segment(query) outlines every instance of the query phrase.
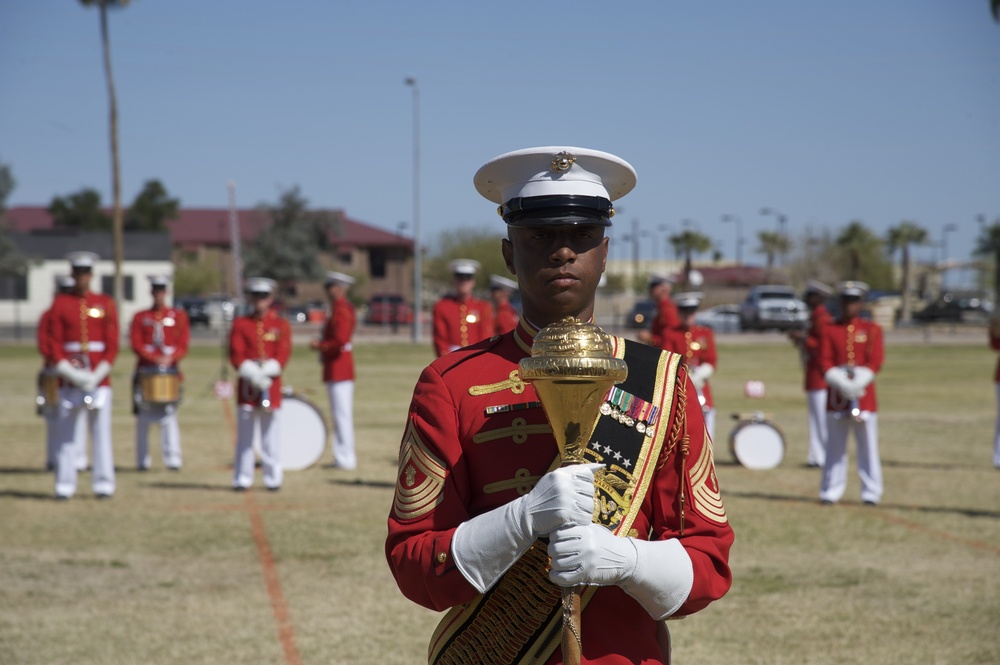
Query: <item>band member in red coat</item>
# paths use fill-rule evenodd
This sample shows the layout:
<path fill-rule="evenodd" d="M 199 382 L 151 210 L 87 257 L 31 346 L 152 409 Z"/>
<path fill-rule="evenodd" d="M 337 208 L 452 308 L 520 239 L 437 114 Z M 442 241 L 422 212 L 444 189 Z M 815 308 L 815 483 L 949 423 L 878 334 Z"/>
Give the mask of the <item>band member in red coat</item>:
<path fill-rule="evenodd" d="M 328 272 L 325 285 L 330 307 L 330 315 L 324 326 L 321 338 L 312 341 L 310 347 L 319 351 L 323 377 L 327 392 L 333 426 L 332 452 L 334 466 L 345 469 L 355 469 L 357 465 L 353 419 L 353 401 L 355 372 L 351 341 L 356 325 L 355 309 L 346 297 L 347 291 L 355 281 L 354 277 L 338 272 Z"/>
<path fill-rule="evenodd" d="M 809 279 L 803 299 L 810 311 L 810 322 L 808 330 L 790 330 L 788 336 L 799 350 L 804 368 L 804 381 L 807 400 L 809 431 L 809 440 L 807 456 L 807 467 L 821 467 L 825 460 L 827 432 L 826 423 L 827 387 L 819 362 L 819 347 L 823 328 L 834 321 L 825 304 L 826 299 L 834 294 L 834 290 L 824 283 Z"/>
<path fill-rule="evenodd" d="M 995 390 L 997 399 L 998 411 L 995 428 L 994 446 L 993 455 L 993 464 L 995 468 L 1000 469 L 1000 359 L 998 362 L 994 375 Z M 990 321 L 989 336 L 990 347 L 995 351 L 1000 351 L 1000 318 L 995 317 Z"/>
<path fill-rule="evenodd" d="M 521 320 L 514 330 L 439 358 L 422 372 L 415 389 L 401 443 L 396 491 L 388 522 L 386 555 L 399 588 L 410 600 L 437 611 L 449 610 L 430 641 L 430 662 L 561 663 L 559 634 L 562 617 L 561 588 L 584 584 L 582 617 L 582 663 L 665 663 L 669 658 L 665 617 L 695 613 L 725 593 L 732 582 L 727 559 L 733 536 L 718 489 L 711 447 L 689 377 L 680 356 L 619 337 L 613 338 L 614 354 L 628 364 L 628 378 L 608 393 L 585 457 L 593 463 L 560 467 L 557 445 L 534 388 L 520 379 L 518 361 L 530 355 L 537 330 L 571 315 L 586 322 L 593 319 L 596 290 L 607 261 L 612 202 L 633 188 L 636 175 L 629 164 L 610 154 L 581 148 L 547 147 L 512 152 L 487 162 L 474 177 L 478 191 L 500 208 L 508 229 L 501 247 L 508 269 L 517 276 L 523 305 Z"/>
<path fill-rule="evenodd" d="M 827 417 L 827 447 L 820 488 L 820 501 L 827 504 L 839 501 L 846 490 L 848 466 L 847 437 L 852 430 L 857 441 L 858 471 L 861 483 L 861 499 L 865 504 L 876 505 L 883 495 L 883 483 L 878 444 L 877 402 L 874 379 L 885 361 L 882 328 L 871 321 L 860 318 L 863 298 L 869 291 L 867 284 L 855 280 L 839 283 L 837 290 L 840 295 L 841 313 L 838 319 L 824 328 L 820 346 L 820 365 L 828 386 Z"/>
<path fill-rule="evenodd" d="M 145 471 L 151 467 L 151 456 L 149 452 L 149 430 L 153 423 L 159 426 L 163 464 L 170 470 L 179 470 L 183 464 L 177 410 L 179 405 L 180 377 L 178 363 L 187 355 L 190 339 L 190 327 L 188 315 L 184 310 L 167 304 L 167 294 L 170 278 L 165 275 L 149 276 L 153 306 L 149 309 L 135 313 L 130 328 L 130 340 L 132 349 L 137 356 L 136 374 L 133 381 L 133 398 L 136 409 L 136 465 L 138 470 Z M 148 395 L 143 393 L 142 376 L 155 376 L 176 383 L 178 400 L 173 400 L 173 395 Z"/>
<path fill-rule="evenodd" d="M 59 450 L 57 455 L 55 493 L 59 499 L 69 499 L 76 491 L 79 459 L 86 445 L 86 432 L 89 428 L 93 448 L 92 489 L 98 498 L 110 498 L 115 492 L 115 472 L 113 458 L 111 420 L 112 396 L 110 373 L 119 349 L 119 324 L 114 300 L 109 296 L 90 292 L 92 274 L 99 257 L 94 252 L 75 252 L 67 255 L 75 283 L 73 292 L 56 296 L 48 323 L 50 361 L 62 379 L 57 430 Z M 79 419 L 86 421 L 81 427 Z"/>
<path fill-rule="evenodd" d="M 246 290 L 250 302 L 251 312 L 234 320 L 230 336 L 230 363 L 238 370 L 237 401 L 237 442 L 234 463 L 233 489 L 239 491 L 246 490 L 253 484 L 255 460 L 253 441 L 255 427 L 259 427 L 263 482 L 267 490 L 278 491 L 283 483 L 280 434 L 281 374 L 291 355 L 291 329 L 289 323 L 271 309 L 276 285 L 273 279 L 259 278 L 247 279 Z"/>
<path fill-rule="evenodd" d="M 675 281 L 673 277 L 654 273 L 650 275 L 648 281 L 649 295 L 656 305 L 656 312 L 648 330 L 641 331 L 638 336 L 641 341 L 659 348 L 663 348 L 663 342 L 668 332 L 681 324 L 676 304 L 671 297 Z"/>
<path fill-rule="evenodd" d="M 702 299 L 702 293 L 694 292 L 679 294 L 673 299 L 677 307 L 680 323 L 676 328 L 665 331 L 661 347 L 682 355 L 689 369 L 689 373 L 703 411 L 707 430 L 714 442 L 715 434 L 716 410 L 709 380 L 714 373 L 717 366 L 717 353 L 713 330 L 705 326 L 695 325 L 695 318 Z"/>
<path fill-rule="evenodd" d="M 449 265 L 453 276 L 454 292 L 443 296 L 433 307 L 433 343 L 438 357 L 450 352 L 488 338 L 494 334 L 493 311 L 489 303 L 474 297 L 475 276 L 480 266 L 479 262 L 468 259 L 455 259 Z"/>
<path fill-rule="evenodd" d="M 510 297 L 518 289 L 517 282 L 508 278 L 498 275 L 491 275 L 490 293 L 494 308 L 495 334 L 502 334 L 511 330 L 518 324 L 518 314 L 510 301 Z"/>
<path fill-rule="evenodd" d="M 36 332 L 37 346 L 43 360 L 43 367 L 38 376 L 38 395 L 36 399 L 39 414 L 44 418 L 46 434 L 46 470 L 55 470 L 58 449 L 57 422 L 59 407 L 58 391 L 59 377 L 52 362 L 50 320 L 52 313 L 51 307 L 41 314 Z M 60 294 L 72 292 L 75 282 L 71 275 L 56 275 L 54 297 Z M 81 471 L 87 467 L 85 450 L 78 467 Z"/>

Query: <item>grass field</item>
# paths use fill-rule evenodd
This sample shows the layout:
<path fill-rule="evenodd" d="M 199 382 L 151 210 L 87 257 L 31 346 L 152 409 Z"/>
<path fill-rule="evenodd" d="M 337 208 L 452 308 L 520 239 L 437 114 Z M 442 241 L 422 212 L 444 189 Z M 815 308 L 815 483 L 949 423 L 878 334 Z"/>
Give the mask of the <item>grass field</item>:
<path fill-rule="evenodd" d="M 328 452 L 320 465 L 288 474 L 280 494 L 255 490 L 239 496 L 230 490 L 232 431 L 229 409 L 211 391 L 222 366 L 215 346 L 197 346 L 184 364 L 187 391 L 180 415 L 185 462 L 182 473 L 164 471 L 155 445 L 153 471 L 134 472 L 134 421 L 129 410 L 127 383 L 133 360 L 124 352 L 114 371 L 114 444 L 119 486 L 113 501 L 94 500 L 86 473 L 74 500 L 54 502 L 52 475 L 43 471 L 43 420 L 34 414 L 34 377 L 40 363 L 32 347 L 0 346 L 0 661 L 6 665 L 193 663 L 258 664 L 421 663 L 438 615 L 405 601 L 396 588 L 384 560 L 385 517 L 390 504 L 401 425 L 416 376 L 431 356 L 428 348 L 358 342 L 355 348 L 358 375 L 355 410 L 360 467 L 355 473 L 332 469 Z M 984 344 L 889 343 L 885 368 L 879 379 L 881 445 L 887 491 L 882 506 L 861 507 L 853 462 L 846 500 L 833 508 L 817 504 L 818 471 L 805 467 L 805 402 L 797 359 L 789 345 L 750 337 L 720 345 L 720 365 L 713 384 L 720 410 L 716 459 L 727 510 L 737 536 L 731 559 L 735 580 L 730 594 L 698 615 L 671 624 L 675 663 L 724 665 L 923 664 L 1000 664 L 1000 473 L 990 465 L 996 401 L 992 379 L 995 356 Z M 763 410 L 784 430 L 788 447 L 783 463 L 771 471 L 751 471 L 734 462 L 728 448 L 729 412 Z M 326 410 L 314 354 L 297 347 L 286 376 L 292 386 Z M 742 395 L 748 378 L 765 381 L 767 397 L 752 401 Z"/>

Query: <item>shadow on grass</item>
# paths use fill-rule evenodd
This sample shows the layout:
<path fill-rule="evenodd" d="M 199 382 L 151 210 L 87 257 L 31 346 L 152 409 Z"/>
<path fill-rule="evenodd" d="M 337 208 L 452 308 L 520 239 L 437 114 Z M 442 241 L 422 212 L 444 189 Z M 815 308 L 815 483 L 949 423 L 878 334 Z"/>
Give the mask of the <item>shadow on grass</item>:
<path fill-rule="evenodd" d="M 383 481 L 373 481 L 358 479 L 347 480 L 345 479 L 333 479 L 328 481 L 331 484 L 344 486 L 361 487 L 366 487 L 378 489 L 394 489 L 396 483 Z"/>
<path fill-rule="evenodd" d="M 147 487 L 155 489 L 180 490 L 193 490 L 216 491 L 233 494 L 232 485 L 183 482 L 177 482 L 156 481 L 147 483 L 141 483 L 140 487 Z"/>
<path fill-rule="evenodd" d="M 30 499 L 31 500 L 56 501 L 54 494 L 50 492 L 45 493 L 13 490 L 0 490 L 0 498 Z"/>
<path fill-rule="evenodd" d="M 939 462 L 922 462 L 891 460 L 882 459 L 881 463 L 883 467 L 898 468 L 903 468 L 924 469 L 936 471 L 943 470 L 955 470 L 978 471 L 982 469 L 983 465 L 971 465 L 943 464 Z"/>
<path fill-rule="evenodd" d="M 4 474 L 19 475 L 48 475 L 54 472 L 41 466 L 39 467 L 0 467 L 0 475 Z"/>
<path fill-rule="evenodd" d="M 882 503 L 877 506 L 870 506 L 863 504 L 859 501 L 841 501 L 835 506 L 821 506 L 817 498 L 798 495 L 784 495 L 771 493 L 755 492 L 725 491 L 723 497 L 735 497 L 758 500 L 813 504 L 826 510 L 835 509 L 839 506 L 868 511 L 883 510 L 891 510 L 932 514 L 948 514 L 976 518 L 1000 519 L 1000 510 L 989 510 L 983 509 L 940 506 L 921 506 L 898 504 Z"/>

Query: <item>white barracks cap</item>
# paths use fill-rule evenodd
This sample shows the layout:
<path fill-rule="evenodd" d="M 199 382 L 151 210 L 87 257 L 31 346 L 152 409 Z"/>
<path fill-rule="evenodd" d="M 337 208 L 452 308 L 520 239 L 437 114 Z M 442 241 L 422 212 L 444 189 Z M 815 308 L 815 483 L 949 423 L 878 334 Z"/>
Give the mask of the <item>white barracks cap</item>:
<path fill-rule="evenodd" d="M 697 309 L 700 305 L 703 298 L 703 294 L 699 292 L 688 292 L 686 293 L 678 294 L 673 299 L 678 309 Z"/>
<path fill-rule="evenodd" d="M 247 293 L 256 294 L 264 294 L 269 295 L 273 294 L 278 284 L 272 279 L 260 277 L 254 277 L 247 280 L 245 288 Z"/>
<path fill-rule="evenodd" d="M 325 283 L 324 283 L 326 287 L 336 284 L 336 285 L 349 286 L 355 283 L 355 278 L 342 272 L 330 271 L 326 273 Z"/>
<path fill-rule="evenodd" d="M 78 251 L 67 254 L 65 258 L 69 261 L 72 270 L 92 270 L 96 264 L 100 259 L 99 255 L 93 252 L 87 251 Z"/>
<path fill-rule="evenodd" d="M 648 286 L 651 287 L 666 283 L 674 284 L 677 280 L 674 276 L 657 273 L 651 273 L 648 278 Z"/>
<path fill-rule="evenodd" d="M 845 281 L 838 283 L 837 290 L 840 296 L 845 297 L 855 297 L 862 298 L 867 295 L 870 289 L 867 283 L 857 281 Z"/>
<path fill-rule="evenodd" d="M 490 278 L 490 285 L 491 289 L 506 289 L 512 291 L 516 291 L 519 287 L 517 282 L 508 278 L 494 274 Z"/>
<path fill-rule="evenodd" d="M 632 166 L 615 155 L 591 149 L 563 146 L 548 146 L 518 150 L 495 157 L 479 169 L 474 178 L 475 187 L 482 196 L 499 205 L 498 212 L 509 226 L 533 226 L 575 224 L 594 224 L 610 226 L 614 210 L 611 202 L 625 195 L 635 187 L 637 176 Z"/>
<path fill-rule="evenodd" d="M 169 275 L 158 274 L 156 275 L 149 275 L 148 279 L 152 288 L 167 288 L 171 281 Z"/>
<path fill-rule="evenodd" d="M 456 259 L 449 262 L 449 267 L 453 275 L 475 275 L 478 271 L 480 267 L 480 263 L 478 261 L 470 259 Z"/>
<path fill-rule="evenodd" d="M 833 288 L 817 280 L 808 279 L 805 294 L 810 294 L 814 293 L 826 296 L 830 296 L 834 294 Z"/>

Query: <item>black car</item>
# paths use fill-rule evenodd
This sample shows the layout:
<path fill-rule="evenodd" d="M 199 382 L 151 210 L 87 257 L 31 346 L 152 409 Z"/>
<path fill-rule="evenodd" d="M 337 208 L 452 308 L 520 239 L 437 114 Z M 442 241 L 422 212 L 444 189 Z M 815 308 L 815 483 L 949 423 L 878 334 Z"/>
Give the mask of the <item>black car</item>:
<path fill-rule="evenodd" d="M 946 292 L 921 310 L 914 313 L 913 318 L 918 321 L 925 322 L 975 322 L 982 323 L 988 321 L 992 315 L 994 307 L 992 302 L 979 294 L 969 293 L 958 293 Z"/>
<path fill-rule="evenodd" d="M 209 304 L 206 299 L 199 297 L 182 297 L 175 300 L 175 306 L 184 309 L 188 316 L 191 325 L 203 325 L 207 328 L 210 323 L 209 308 Z"/>

